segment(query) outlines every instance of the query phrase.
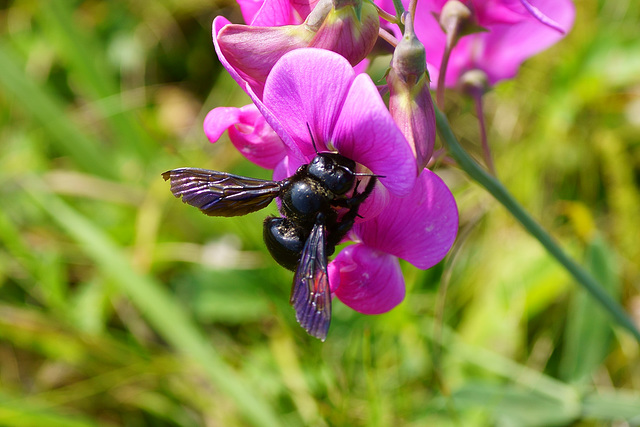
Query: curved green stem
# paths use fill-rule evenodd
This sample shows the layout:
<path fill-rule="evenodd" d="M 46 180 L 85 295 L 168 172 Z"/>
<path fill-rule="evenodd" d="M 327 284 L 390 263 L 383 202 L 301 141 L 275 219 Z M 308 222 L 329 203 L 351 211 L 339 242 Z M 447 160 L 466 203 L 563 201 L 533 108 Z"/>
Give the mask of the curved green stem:
<path fill-rule="evenodd" d="M 626 312 L 610 295 L 605 292 L 603 287 L 598 281 L 566 254 L 550 235 L 534 220 L 497 179 L 490 175 L 479 165 L 473 159 L 461 146 L 453 133 L 445 116 L 436 108 L 436 117 L 438 131 L 451 156 L 455 159 L 458 164 L 470 177 L 481 185 L 519 221 L 525 229 L 537 239 L 544 247 L 574 278 L 608 312 L 618 324 L 626 329 L 640 342 L 640 332 Z"/>

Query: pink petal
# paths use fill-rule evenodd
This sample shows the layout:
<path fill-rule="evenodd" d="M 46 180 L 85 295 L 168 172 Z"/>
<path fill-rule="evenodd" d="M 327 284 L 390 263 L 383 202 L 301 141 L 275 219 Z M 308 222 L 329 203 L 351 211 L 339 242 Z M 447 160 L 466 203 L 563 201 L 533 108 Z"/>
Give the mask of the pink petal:
<path fill-rule="evenodd" d="M 226 68 L 232 75 L 236 74 L 245 82 L 260 96 L 267 77 L 272 68 L 282 55 L 297 48 L 307 46 L 314 35 L 302 25 L 290 26 L 263 27 L 232 24 L 226 24 L 216 32 L 214 41 L 217 52 L 223 65 L 231 67 L 232 71 Z M 242 88 L 246 86 L 240 82 Z M 213 25 L 216 27 L 216 20 Z"/>
<path fill-rule="evenodd" d="M 276 134 L 280 137 L 287 148 L 290 154 L 294 154 L 298 157 L 303 158 L 302 152 L 294 140 L 285 129 L 279 117 L 278 117 L 268 108 L 264 104 L 260 98 L 247 83 L 245 88 L 247 93 L 265 119 L 266 123 L 269 124 Z"/>
<path fill-rule="evenodd" d="M 266 122 L 254 104 L 250 104 L 240 108 L 228 107 L 216 108 L 209 112 L 204 121 L 204 127 L 205 133 L 211 142 L 216 142 L 224 131 L 228 130 L 230 140 L 238 150 L 250 161 L 262 167 L 272 169 L 283 159 L 287 152 L 286 148 L 282 141 Z"/>
<path fill-rule="evenodd" d="M 435 265 L 447 254 L 455 239 L 458 227 L 458 214 L 455 199 L 443 181 L 434 173 L 426 168 L 418 179 L 415 187 L 407 197 L 401 198 L 390 195 L 390 200 L 384 211 L 371 220 L 355 224 L 350 235 L 356 235 L 362 243 L 370 247 L 404 259 L 421 269 L 426 269 Z"/>
<path fill-rule="evenodd" d="M 265 0 L 261 8 L 257 13 L 252 21 L 245 21 L 254 26 L 270 26 L 293 25 L 302 23 L 313 8 L 317 5 L 318 0 L 312 0 L 311 2 L 304 0 Z M 244 1 L 251 1 L 249 0 L 241 0 Z"/>
<path fill-rule="evenodd" d="M 554 29 L 560 33 L 565 35 L 566 31 L 562 25 L 557 22 L 546 15 L 536 7 L 527 1 L 525 0 L 520 0 L 521 3 L 529 13 L 537 19 L 542 23 Z"/>
<path fill-rule="evenodd" d="M 547 48 L 557 41 L 571 28 L 575 14 L 575 7 L 570 0 L 479 0 L 473 2 L 477 15 L 479 25 L 485 27 L 490 32 L 470 34 L 461 38 L 452 52 L 445 81 L 446 86 L 452 87 L 456 86 L 461 75 L 468 70 L 480 69 L 488 75 L 490 83 L 495 84 L 500 80 L 514 77 L 521 63 L 531 56 Z M 432 82 L 436 82 L 445 44 L 446 37 L 432 13 L 440 11 L 443 3 L 439 0 L 423 0 L 418 3 L 415 26 L 417 37 L 425 43 L 428 67 L 432 78 Z"/>
<path fill-rule="evenodd" d="M 358 65 L 353 66 L 354 72 L 357 74 L 366 73 L 371 61 L 369 59 L 365 58 L 357 64 Z"/>
<path fill-rule="evenodd" d="M 228 128 L 240 122 L 241 109 L 233 107 L 219 107 L 210 111 L 205 118 L 203 126 L 205 134 L 211 143 L 215 143 Z"/>
<path fill-rule="evenodd" d="M 245 23 L 250 24 L 254 19 L 259 10 L 264 6 L 265 0 L 236 0 L 241 10 Z"/>
<path fill-rule="evenodd" d="M 514 24 L 521 21 L 524 15 L 519 0 L 472 0 L 473 5 L 472 9 L 475 14 L 478 25 L 485 28 L 498 24 Z"/>
<path fill-rule="evenodd" d="M 252 26 L 278 26 L 296 24 L 302 22 L 302 21 L 297 22 L 296 18 L 292 13 L 291 3 L 287 0 L 264 0 L 261 7 L 250 21 L 244 20 Z"/>
<path fill-rule="evenodd" d="M 532 17 L 517 25 L 509 26 L 498 26 L 490 33 L 484 34 L 486 47 L 484 51 L 481 67 L 487 74 L 492 84 L 502 79 L 514 77 L 523 61 L 549 47 L 561 39 L 563 35 L 555 29 L 542 24 L 536 19 Z M 572 26 L 575 15 L 575 6 L 570 0 L 536 0 L 535 5 L 551 19 L 557 22 L 560 27 L 567 33 Z"/>
<path fill-rule="evenodd" d="M 290 177 L 296 172 L 298 168 L 304 164 L 307 164 L 307 160 L 299 158 L 290 153 L 275 167 L 273 175 L 273 180 L 280 181 Z"/>
<path fill-rule="evenodd" d="M 217 54 L 219 60 L 223 66 L 230 74 L 235 81 L 244 89 L 247 84 L 246 80 L 242 77 L 240 75 L 231 65 L 225 56 L 222 52 L 220 47 L 218 41 L 217 37 L 219 32 L 227 25 L 232 23 L 223 16 L 217 16 L 214 20 L 212 26 L 212 32 L 214 47 Z"/>
<path fill-rule="evenodd" d="M 405 295 L 405 288 L 403 276 L 397 258 L 388 254 L 381 252 L 360 244 L 345 247 L 331 263 L 333 267 L 329 269 L 330 281 L 335 296 L 339 298 L 344 304 L 357 311 L 364 314 L 379 314 L 387 312 L 401 303 Z"/>
<path fill-rule="evenodd" d="M 304 22 L 304 21 L 310 13 L 316 6 L 320 0 L 290 0 L 291 6 L 295 12 L 294 13 L 300 17 L 299 22 Z"/>
<path fill-rule="evenodd" d="M 400 196 L 409 194 L 415 183 L 416 175 L 416 162 L 410 147 L 407 141 L 395 123 L 381 98 L 377 89 L 369 76 L 365 74 L 359 74 L 355 78 L 343 105 L 332 136 L 333 144 L 341 154 L 369 168 L 373 173 L 383 176 L 379 181 L 392 193 Z"/>
<path fill-rule="evenodd" d="M 373 191 L 360 207 L 358 211 L 359 216 L 356 220 L 356 223 L 371 220 L 377 216 L 386 208 L 390 201 L 389 191 L 382 185 L 379 183 L 375 186 Z M 361 183 L 359 188 L 362 189 L 366 184 L 365 182 Z M 351 239 L 350 237 L 349 240 L 357 239 L 357 237 Z"/>
<path fill-rule="evenodd" d="M 267 121 L 282 138 L 281 131 L 287 133 L 295 143 L 295 149 L 300 150 L 309 160 L 316 155 L 307 126 L 311 128 L 318 151 L 327 151 L 327 143 L 330 142 L 335 124 L 345 98 L 355 74 L 348 61 L 341 56 L 332 52 L 320 49 L 306 48 L 290 52 L 283 56 L 272 69 L 265 86 L 263 102 L 272 117 L 265 115 Z M 276 117 L 279 124 L 271 123 Z"/>

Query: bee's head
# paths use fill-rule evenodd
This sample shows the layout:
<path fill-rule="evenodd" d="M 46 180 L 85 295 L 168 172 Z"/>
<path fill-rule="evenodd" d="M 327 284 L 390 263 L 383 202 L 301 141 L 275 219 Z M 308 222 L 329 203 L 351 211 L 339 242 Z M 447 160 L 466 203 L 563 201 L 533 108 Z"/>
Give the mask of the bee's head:
<path fill-rule="evenodd" d="M 326 188 L 337 195 L 344 195 L 351 189 L 354 183 L 356 174 L 355 172 L 356 162 L 336 153 L 318 153 L 311 162 L 308 167 L 308 174 L 312 177 L 316 179 Z"/>

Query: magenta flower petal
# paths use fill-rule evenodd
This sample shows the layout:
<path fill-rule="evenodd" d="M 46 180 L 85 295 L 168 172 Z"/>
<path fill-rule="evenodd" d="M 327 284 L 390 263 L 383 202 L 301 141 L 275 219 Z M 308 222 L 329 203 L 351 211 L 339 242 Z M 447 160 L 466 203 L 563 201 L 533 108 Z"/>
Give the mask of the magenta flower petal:
<path fill-rule="evenodd" d="M 215 143 L 228 128 L 240 122 L 241 108 L 229 107 L 219 107 L 210 111 L 205 118 L 203 126 L 205 134 L 211 143 Z M 250 106 L 245 106 L 245 108 Z"/>
<path fill-rule="evenodd" d="M 334 295 L 350 308 L 364 314 L 379 314 L 387 312 L 401 303 L 405 295 L 405 286 L 403 277 L 397 257 L 376 250 L 361 244 L 354 244 L 343 249 L 332 263 L 332 267 L 329 271 L 332 287 L 338 286 L 334 291 Z"/>
<path fill-rule="evenodd" d="M 293 9 L 292 4 L 289 0 L 264 0 L 263 4 L 254 16 L 252 20 L 245 20 L 245 22 L 253 26 L 278 26 L 298 24 L 304 21 L 306 15 L 302 17 Z M 240 0 L 244 2 L 249 0 Z M 244 17 L 244 8 L 242 12 Z"/>
<path fill-rule="evenodd" d="M 386 208 L 390 201 L 389 191 L 383 185 L 377 184 L 373 191 L 360 207 L 358 212 L 359 216 L 355 221 L 356 223 L 366 221 L 376 217 Z M 360 188 L 364 188 L 366 184 L 362 183 Z"/>
<path fill-rule="evenodd" d="M 493 84 L 499 80 L 515 76 L 520 65 L 523 61 L 547 48 L 562 38 L 563 34 L 551 27 L 541 24 L 537 19 L 529 19 L 517 25 L 507 26 L 497 26 L 491 33 L 474 35 L 474 37 L 484 37 L 483 45 L 485 45 L 482 66 L 478 68 L 486 72 L 489 77 L 489 81 Z M 544 11 L 547 16 L 556 21 L 561 28 L 566 32 L 572 27 L 575 14 L 575 7 L 571 1 L 539 0 L 535 2 L 537 7 Z M 470 51 L 478 46 L 471 45 L 466 48 Z"/>
<path fill-rule="evenodd" d="M 265 106 L 261 99 L 248 84 L 246 88 L 247 93 L 265 119 L 265 120 L 282 140 L 289 151 L 290 154 L 294 154 L 298 157 L 303 157 L 302 152 L 292 137 L 288 134 L 279 118 L 275 116 L 269 108 Z M 286 123 L 286 117 L 284 121 Z"/>
<path fill-rule="evenodd" d="M 216 51 L 222 64 L 246 91 L 246 84 L 262 99 L 265 81 L 272 68 L 282 55 L 298 48 L 313 47 L 335 51 L 345 57 L 352 65 L 356 65 L 370 53 L 378 37 L 379 20 L 376 8 L 369 2 L 320 0 L 302 23 L 295 25 L 282 25 L 297 21 L 300 14 L 307 14 L 315 2 L 296 1 L 289 3 L 285 0 L 265 0 L 263 6 L 253 19 L 252 25 L 231 24 L 224 20 L 214 20 L 213 35 Z M 274 21 L 276 25 L 264 26 Z"/>
<path fill-rule="evenodd" d="M 216 108 L 209 112 L 204 121 L 204 132 L 212 143 L 217 141 L 225 130 L 228 130 L 230 140 L 238 150 L 250 161 L 264 168 L 272 169 L 288 154 L 283 142 L 267 123 L 254 104 L 250 104 L 240 108 L 228 107 Z"/>
<path fill-rule="evenodd" d="M 355 78 L 347 96 L 336 124 L 332 139 L 334 145 L 340 153 L 369 168 L 373 173 L 384 176 L 379 181 L 393 193 L 400 196 L 408 194 L 413 187 L 416 179 L 416 162 L 411 149 L 406 139 L 393 120 L 382 100 L 376 87 L 368 75 L 360 74 Z"/>
<path fill-rule="evenodd" d="M 264 7 L 265 0 L 236 0 L 241 10 L 245 23 L 250 24 L 254 19 L 260 9 Z M 275 0 L 279 2 L 282 0 Z"/>
<path fill-rule="evenodd" d="M 392 119 L 370 77 L 363 74 L 356 77 L 353 69 L 346 59 L 335 53 L 321 49 L 307 48 L 293 51 L 283 56 L 274 67 L 267 79 L 262 100 L 248 87 L 248 93 L 265 119 L 288 147 L 288 153 L 305 164 L 317 154 L 309 132 L 311 130 L 318 152 L 337 150 L 341 154 L 365 166 L 377 174 L 382 175 L 381 182 L 390 191 L 396 194 L 408 194 L 415 181 L 416 163 L 408 143 Z M 384 198 L 375 198 L 375 204 L 365 202 L 362 211 L 372 216 L 381 209 Z M 279 165 L 278 177 L 283 170 L 294 171 L 285 165 Z"/>
<path fill-rule="evenodd" d="M 302 159 L 295 156 L 290 153 L 274 168 L 273 179 L 277 181 L 280 181 L 292 176 L 297 170 L 301 166 L 308 163 L 307 159 Z"/>
<path fill-rule="evenodd" d="M 518 0 L 471 0 L 471 8 L 476 17 L 477 24 L 485 28 L 498 24 L 515 24 L 523 19 L 523 13 Z"/>
<path fill-rule="evenodd" d="M 214 42 L 219 56 L 223 56 L 227 64 L 259 95 L 262 93 L 265 81 L 272 68 L 282 55 L 297 48 L 301 48 L 307 46 L 313 37 L 313 33 L 306 31 L 303 25 L 295 26 L 278 26 L 268 27 L 250 26 L 235 24 L 229 24 L 224 26 L 216 33 Z"/>
<path fill-rule="evenodd" d="M 248 78 L 245 75 L 241 76 L 239 72 L 230 64 L 228 59 L 225 56 L 218 41 L 218 35 L 225 26 L 231 24 L 231 22 L 222 16 L 218 16 L 213 20 L 212 32 L 214 47 L 219 60 L 223 66 L 232 77 L 240 86 L 243 90 L 247 90 L 251 81 L 256 87 L 260 87 L 259 96 L 262 93 L 261 82 L 257 82 L 253 79 L 249 82 L 244 78 Z"/>
<path fill-rule="evenodd" d="M 336 121 L 355 75 L 354 70 L 346 59 L 330 51 L 319 49 L 298 49 L 282 57 L 274 67 L 266 82 L 263 101 L 274 117 L 280 118 L 282 131 L 290 135 L 296 145 L 295 149 L 299 150 L 310 159 L 315 155 L 307 123 L 313 132 L 318 151 L 328 150 L 327 142 L 331 141 L 332 134 Z M 272 124 L 277 133 L 279 130 Z M 271 123 L 268 116 L 267 121 Z"/>
<path fill-rule="evenodd" d="M 463 36 L 452 51 L 445 81 L 446 86 L 451 87 L 458 85 L 461 75 L 470 70 L 480 70 L 486 73 L 491 84 L 515 76 L 521 63 L 529 57 L 547 48 L 559 40 L 572 27 L 575 14 L 575 5 L 569 0 L 474 0 L 470 3 L 478 25 L 488 31 Z M 421 0 L 417 7 L 415 28 L 418 38 L 424 42 L 432 81 L 437 81 L 437 76 L 445 45 L 446 37 L 434 15 L 439 13 L 445 1 L 439 0 Z"/>
<path fill-rule="evenodd" d="M 274 26 L 293 25 L 302 23 L 313 9 L 319 0 L 305 1 L 307 0 L 260 0 L 256 2 L 252 0 L 238 0 L 245 18 L 245 22 L 253 26 Z"/>
<path fill-rule="evenodd" d="M 536 7 L 531 4 L 525 0 L 520 0 L 521 4 L 526 8 L 528 12 L 542 23 L 549 27 L 554 29 L 564 35 L 566 32 L 562 25 L 549 17 L 543 13 Z"/>
<path fill-rule="evenodd" d="M 446 184 L 434 173 L 426 168 L 418 178 L 416 185 L 409 196 L 401 198 L 391 195 L 387 208 L 373 219 L 355 224 L 351 233 L 356 235 L 362 243 L 374 249 L 380 250 L 404 259 L 421 269 L 427 269 L 438 263 L 450 249 L 456 237 L 458 226 L 458 214 L 455 200 Z"/>

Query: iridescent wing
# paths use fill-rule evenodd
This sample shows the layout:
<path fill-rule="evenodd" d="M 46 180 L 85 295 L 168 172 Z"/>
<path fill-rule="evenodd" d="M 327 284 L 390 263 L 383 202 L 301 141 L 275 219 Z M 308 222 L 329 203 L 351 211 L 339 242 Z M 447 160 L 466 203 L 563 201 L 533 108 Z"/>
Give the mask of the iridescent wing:
<path fill-rule="evenodd" d="M 211 216 L 222 216 L 226 217 L 244 215 L 264 208 L 276 197 L 280 194 L 283 184 L 279 182 L 239 176 L 223 172 L 194 168 L 182 168 L 164 172 L 162 175 L 165 180 L 170 180 L 172 193 L 178 198 L 182 197 L 183 202 L 198 208 L 204 213 Z"/>
<path fill-rule="evenodd" d="M 331 320 L 331 296 L 327 270 L 326 241 L 326 231 L 323 222 L 319 221 L 314 226 L 304 246 L 294 278 L 290 301 L 295 310 L 298 323 L 311 335 L 325 341 Z"/>

